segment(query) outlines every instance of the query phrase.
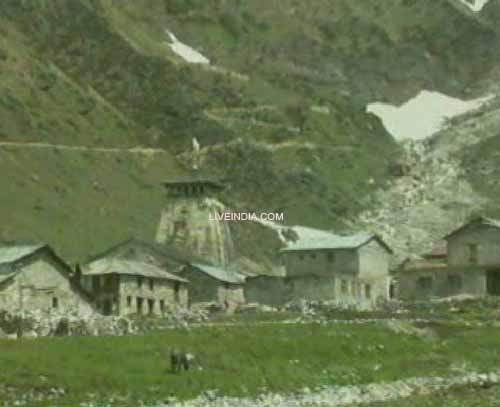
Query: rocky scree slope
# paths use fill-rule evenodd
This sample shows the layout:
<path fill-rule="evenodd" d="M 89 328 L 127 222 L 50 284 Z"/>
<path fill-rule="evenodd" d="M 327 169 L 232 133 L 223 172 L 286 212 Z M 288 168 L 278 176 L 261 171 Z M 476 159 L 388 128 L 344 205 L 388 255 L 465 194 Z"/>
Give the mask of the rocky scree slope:
<path fill-rule="evenodd" d="M 408 255 L 422 254 L 430 250 L 434 242 L 438 240 L 465 222 L 472 216 L 479 214 L 499 215 L 500 209 L 492 199 L 499 193 L 499 185 L 494 176 L 498 163 L 499 156 L 491 150 L 484 161 L 476 155 L 493 143 L 498 143 L 498 127 L 500 123 L 500 106 L 498 98 L 479 110 L 451 120 L 444 129 L 429 139 L 421 141 L 404 141 L 403 146 L 405 150 L 404 158 L 392 169 L 397 176 L 391 182 L 389 188 L 380 190 L 370 198 L 369 210 L 360 213 L 357 219 L 352 222 L 352 226 L 377 230 L 396 251 L 396 263 L 403 260 Z"/>

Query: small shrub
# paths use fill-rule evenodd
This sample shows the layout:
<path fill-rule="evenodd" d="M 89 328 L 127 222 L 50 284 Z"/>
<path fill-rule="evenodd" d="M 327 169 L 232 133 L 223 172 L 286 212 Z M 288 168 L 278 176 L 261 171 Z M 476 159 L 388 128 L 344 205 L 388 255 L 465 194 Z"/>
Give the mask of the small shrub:
<path fill-rule="evenodd" d="M 8 54 L 6 50 L 0 48 L 0 61 L 6 61 L 8 58 Z"/>

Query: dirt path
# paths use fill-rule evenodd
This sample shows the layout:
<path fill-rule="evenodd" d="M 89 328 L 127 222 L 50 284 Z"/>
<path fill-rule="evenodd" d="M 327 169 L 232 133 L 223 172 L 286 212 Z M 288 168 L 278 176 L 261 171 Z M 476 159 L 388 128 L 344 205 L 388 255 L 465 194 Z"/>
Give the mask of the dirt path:
<path fill-rule="evenodd" d="M 151 154 L 162 154 L 167 152 L 167 150 L 156 148 L 135 147 L 131 148 L 98 147 L 88 146 L 76 146 L 59 144 L 55 144 L 39 142 L 15 142 L 5 141 L 0 143 L 0 148 L 15 148 L 48 149 L 52 149 L 70 151 L 83 151 L 109 153 L 121 153 L 144 154 L 150 155 Z"/>

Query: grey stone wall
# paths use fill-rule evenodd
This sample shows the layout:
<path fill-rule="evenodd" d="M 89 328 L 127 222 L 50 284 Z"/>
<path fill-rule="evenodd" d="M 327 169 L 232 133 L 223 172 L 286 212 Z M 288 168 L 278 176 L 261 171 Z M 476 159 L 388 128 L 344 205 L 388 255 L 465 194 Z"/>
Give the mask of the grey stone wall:
<path fill-rule="evenodd" d="M 305 276 L 313 274 L 320 276 L 330 276 L 336 272 L 355 274 L 358 270 L 358 253 L 354 250 L 312 250 L 304 251 L 290 251 L 281 253 L 282 263 L 285 267 L 287 276 Z"/>
<path fill-rule="evenodd" d="M 484 271 L 468 269 L 457 271 L 443 269 L 437 270 L 413 270 L 399 273 L 399 281 L 398 298 L 405 300 L 424 300 L 436 297 L 443 297 L 461 294 L 482 295 L 486 294 L 486 275 Z"/>
<path fill-rule="evenodd" d="M 211 277 L 206 274 L 187 267 L 180 273 L 181 276 L 189 281 L 189 303 L 216 302 L 223 304 L 226 300 L 231 303 L 244 303 L 245 299 L 243 285 L 239 284 L 232 284 L 223 282 Z"/>
<path fill-rule="evenodd" d="M 384 278 L 388 276 L 389 272 L 390 253 L 388 253 L 386 249 L 375 240 L 371 240 L 370 242 L 362 246 L 358 249 L 359 263 L 359 274 L 361 278 L 371 279 Z"/>
<path fill-rule="evenodd" d="M 345 305 L 353 305 L 364 308 L 373 308 L 379 299 L 388 299 L 390 282 L 389 269 L 390 253 L 375 239 L 357 249 L 293 251 L 282 253 L 282 262 L 286 269 L 286 274 L 291 285 L 284 296 L 290 299 L 333 300 Z"/>
<path fill-rule="evenodd" d="M 132 314 L 153 315 L 161 315 L 170 309 L 174 309 L 179 306 L 186 307 L 188 304 L 188 290 L 186 284 L 165 279 L 158 279 L 142 278 L 142 286 L 139 288 L 137 276 L 120 275 L 119 284 L 119 302 L 118 313 L 122 315 Z M 140 311 L 138 305 L 142 299 L 142 308 Z M 151 290 L 150 281 L 153 281 L 153 288 Z M 176 295 L 176 285 L 178 290 Z"/>
<path fill-rule="evenodd" d="M 24 263 L 17 265 L 19 271 L 13 278 L 0 285 L 0 308 L 10 311 L 25 310 L 44 310 L 57 309 L 61 311 L 76 311 L 83 314 L 92 313 L 93 309 L 91 303 L 72 286 L 66 275 L 67 269 L 46 252 L 28 258 Z"/>
<path fill-rule="evenodd" d="M 285 283 L 285 279 L 282 277 L 268 276 L 258 276 L 247 278 L 244 288 L 245 300 L 250 303 L 258 303 L 273 306 L 278 306 L 286 303 L 290 297 L 290 285 Z"/>
<path fill-rule="evenodd" d="M 336 284 L 335 277 L 332 276 L 328 277 L 321 277 L 314 275 L 307 276 L 300 276 L 287 278 L 287 284 L 289 287 L 287 296 L 289 301 L 304 299 L 309 300 L 331 300 L 335 299 L 335 290 Z"/>
<path fill-rule="evenodd" d="M 451 266 L 462 266 L 471 264 L 470 259 L 470 250 L 469 245 L 473 244 L 477 245 L 477 265 L 482 266 L 500 266 L 500 229 L 485 225 L 474 225 L 472 224 L 448 238 L 448 264 Z"/>

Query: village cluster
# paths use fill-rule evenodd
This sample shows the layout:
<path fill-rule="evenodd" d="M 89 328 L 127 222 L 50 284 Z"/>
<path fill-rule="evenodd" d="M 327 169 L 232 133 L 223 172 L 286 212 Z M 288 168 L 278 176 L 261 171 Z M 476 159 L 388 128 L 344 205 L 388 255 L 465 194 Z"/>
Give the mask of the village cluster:
<path fill-rule="evenodd" d="M 156 237 L 149 242 L 133 238 L 123 241 L 75 266 L 70 266 L 47 244 L 5 243 L 0 246 L 0 309 L 8 311 L 31 310 L 77 310 L 81 312 L 96 312 L 106 315 L 161 315 L 178 307 L 190 307 L 195 304 L 216 303 L 230 312 L 245 303 L 256 303 L 278 307 L 295 300 L 331 301 L 340 305 L 372 310 L 381 302 L 393 299 L 418 300 L 462 294 L 480 295 L 500 295 L 500 221 L 484 218 L 473 219 L 438 242 L 432 251 L 417 259 L 409 259 L 391 271 L 391 248 L 375 233 L 362 233 L 343 235 L 324 233 L 309 239 L 293 239 L 276 254 L 279 265 L 273 275 L 262 275 L 254 262 L 236 253 L 228 224 L 223 221 L 214 221 L 210 215 L 222 211 L 225 207 L 214 197 L 224 186 L 221 182 L 196 175 L 166 181 L 167 199 L 158 224 Z"/>

